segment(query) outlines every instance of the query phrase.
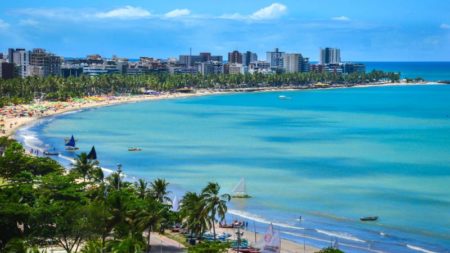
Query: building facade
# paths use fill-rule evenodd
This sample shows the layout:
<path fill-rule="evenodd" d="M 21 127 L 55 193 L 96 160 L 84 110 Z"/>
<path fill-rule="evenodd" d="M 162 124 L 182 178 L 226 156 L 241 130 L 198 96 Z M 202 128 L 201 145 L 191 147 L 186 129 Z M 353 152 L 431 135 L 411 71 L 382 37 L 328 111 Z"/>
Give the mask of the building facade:
<path fill-rule="evenodd" d="M 239 51 L 235 50 L 236 51 L 229 52 L 228 55 L 228 63 L 231 64 L 242 64 L 242 57 L 243 59 L 242 55 Z"/>
<path fill-rule="evenodd" d="M 340 49 L 336 48 L 321 48 L 320 51 L 320 64 L 324 65 L 329 64 L 340 64 L 341 62 Z"/>
<path fill-rule="evenodd" d="M 251 64 L 249 63 L 256 62 L 258 59 L 257 54 L 250 51 L 245 51 L 247 52 L 243 53 L 242 59 L 242 63 L 243 65 L 248 67 Z"/>
<path fill-rule="evenodd" d="M 274 51 L 270 51 L 266 53 L 267 59 L 266 59 L 269 63 L 271 68 L 275 71 L 278 71 L 283 69 L 284 67 L 284 57 L 285 53 L 278 50 L 280 49 L 276 48 L 275 47 Z"/>
<path fill-rule="evenodd" d="M 34 70 L 38 68 L 42 70 L 36 72 L 32 75 L 37 75 L 45 77 L 48 76 L 60 76 L 61 74 L 61 70 L 62 58 L 53 54 L 47 52 L 43 49 L 42 49 L 36 48 L 38 49 L 33 49 L 30 53 L 30 65 L 34 66 Z"/>

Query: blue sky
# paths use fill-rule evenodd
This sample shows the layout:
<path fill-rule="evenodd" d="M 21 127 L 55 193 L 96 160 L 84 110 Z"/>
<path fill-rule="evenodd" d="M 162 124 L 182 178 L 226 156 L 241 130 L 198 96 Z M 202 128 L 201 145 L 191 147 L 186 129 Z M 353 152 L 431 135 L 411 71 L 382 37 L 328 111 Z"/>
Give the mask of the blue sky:
<path fill-rule="evenodd" d="M 340 47 L 343 60 L 352 61 L 450 61 L 450 0 L 286 0 L 282 1 L 212 0 L 170 0 L 166 1 L 146 0 L 74 0 L 22 0 L 10 1 L 0 0 L 0 52 L 10 47 L 23 47 L 28 48 L 41 47 L 60 55 L 75 57 L 96 53 L 109 57 L 114 54 L 123 57 L 136 58 L 140 56 L 150 56 L 164 58 L 187 54 L 191 46 L 194 53 L 205 51 L 224 55 L 233 50 L 249 50 L 257 52 L 260 58 L 265 58 L 265 52 L 277 47 L 286 52 L 299 52 L 313 60 L 318 60 L 320 47 Z"/>

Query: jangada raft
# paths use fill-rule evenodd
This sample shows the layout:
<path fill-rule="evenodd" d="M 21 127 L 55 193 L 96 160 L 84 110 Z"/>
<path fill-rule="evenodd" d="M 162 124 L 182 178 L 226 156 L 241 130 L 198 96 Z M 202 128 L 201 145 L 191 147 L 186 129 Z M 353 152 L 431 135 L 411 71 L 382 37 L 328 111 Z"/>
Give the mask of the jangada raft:
<path fill-rule="evenodd" d="M 247 194 L 245 180 L 246 179 L 242 178 L 241 179 L 237 185 L 234 188 L 232 192 L 232 198 L 251 198 L 251 196 Z"/>
<path fill-rule="evenodd" d="M 72 135 L 68 142 L 66 142 L 65 147 L 66 150 L 69 151 L 74 151 L 79 149 L 80 148 L 76 147 L 75 139 L 73 135 Z"/>

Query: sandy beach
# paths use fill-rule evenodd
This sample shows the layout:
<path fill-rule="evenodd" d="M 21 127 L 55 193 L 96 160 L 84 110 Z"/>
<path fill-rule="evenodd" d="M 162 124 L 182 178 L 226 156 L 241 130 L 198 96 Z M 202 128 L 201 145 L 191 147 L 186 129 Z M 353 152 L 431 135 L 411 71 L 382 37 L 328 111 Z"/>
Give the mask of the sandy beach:
<path fill-rule="evenodd" d="M 217 94 L 241 92 L 260 92 L 283 91 L 303 90 L 314 89 L 324 89 L 349 88 L 345 86 L 333 86 L 317 84 L 316 85 L 301 87 L 294 86 L 272 87 L 250 88 L 223 90 L 197 90 L 191 93 L 162 93 L 158 95 L 141 95 L 119 96 L 99 96 L 87 97 L 66 102 L 55 102 L 47 101 L 35 102 L 31 104 L 14 105 L 6 106 L 0 109 L 0 137 L 13 135 L 16 130 L 20 127 L 43 117 L 52 116 L 72 111 L 81 110 L 89 108 L 115 105 L 119 104 L 155 100 L 181 98 Z M 399 83 L 382 83 L 358 85 L 350 86 L 350 88 L 361 88 L 375 87 L 396 86 L 419 85 L 445 85 L 445 84 L 425 82 L 418 84 L 417 83 L 411 84 L 401 82 Z"/>
<path fill-rule="evenodd" d="M 307 245 L 299 244 L 288 240 L 282 239 L 281 242 L 281 253 L 311 253 L 318 252 L 320 249 Z M 260 233 L 256 233 L 256 238 L 254 232 L 247 230 L 240 230 L 244 233 L 240 238 L 248 240 L 251 246 L 255 245 L 255 237 L 257 242 L 262 241 L 264 236 L 264 235 Z M 220 228 L 218 225 L 216 228 L 216 234 L 228 233 L 232 235 L 231 239 L 236 240 L 236 229 L 224 228 Z M 230 252 L 236 252 L 231 250 Z"/>
<path fill-rule="evenodd" d="M 222 92 L 212 92 L 203 90 L 192 93 L 162 93 L 159 95 L 144 95 L 122 96 L 104 96 L 86 97 L 84 98 L 66 102 L 53 102 L 47 101 L 37 102 L 30 104 L 16 105 L 6 106 L 0 109 L 0 137 L 13 135 L 16 130 L 22 126 L 30 123 L 43 117 L 53 116 L 72 111 L 80 110 L 97 107 L 117 105 L 118 104 L 131 103 L 143 101 L 180 98 L 197 96 L 211 94 L 217 94 Z"/>

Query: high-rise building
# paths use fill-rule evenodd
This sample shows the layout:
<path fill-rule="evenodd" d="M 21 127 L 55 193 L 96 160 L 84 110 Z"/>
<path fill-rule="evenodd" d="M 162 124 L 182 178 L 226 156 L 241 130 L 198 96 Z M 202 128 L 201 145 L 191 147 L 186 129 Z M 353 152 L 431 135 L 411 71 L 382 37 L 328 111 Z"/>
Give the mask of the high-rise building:
<path fill-rule="evenodd" d="M 278 50 L 280 49 L 276 48 L 273 50 L 275 51 L 267 52 L 267 59 L 266 59 L 269 63 L 271 68 L 277 71 L 283 69 L 283 64 L 284 64 L 283 60 L 285 53 Z"/>
<path fill-rule="evenodd" d="M 202 52 L 199 54 L 200 62 L 204 62 L 211 61 L 211 53 L 209 52 Z"/>
<path fill-rule="evenodd" d="M 55 55 L 47 52 L 43 49 L 42 49 L 36 48 L 38 49 L 33 49 L 30 53 L 30 65 L 31 65 L 36 69 L 41 69 L 35 73 L 35 75 L 44 76 L 60 76 L 61 74 L 61 67 L 62 61 L 61 57 Z"/>
<path fill-rule="evenodd" d="M 209 61 L 207 62 L 203 62 L 199 64 L 198 65 L 198 70 L 202 75 L 217 74 L 223 74 L 224 72 L 224 66 L 222 62 Z"/>
<path fill-rule="evenodd" d="M 249 63 L 256 62 L 258 59 L 257 54 L 250 51 L 245 51 L 247 52 L 243 53 L 242 60 L 243 65 L 245 66 L 249 66 L 251 64 Z"/>
<path fill-rule="evenodd" d="M 228 55 L 228 63 L 231 64 L 237 63 L 242 64 L 242 55 L 239 51 L 235 50 L 236 51 L 229 52 Z"/>
<path fill-rule="evenodd" d="M 0 78 L 3 79 L 11 79 L 15 77 L 15 67 L 14 63 L 4 62 L 0 62 Z"/>
<path fill-rule="evenodd" d="M 309 72 L 310 70 L 309 58 L 305 58 L 301 55 L 303 54 L 294 53 L 284 54 L 284 67 L 286 72 L 289 73 L 305 72 Z"/>
<path fill-rule="evenodd" d="M 341 62 L 340 49 L 336 48 L 321 48 L 320 51 L 320 64 L 324 65 L 329 64 L 338 64 Z"/>
<path fill-rule="evenodd" d="M 29 68 L 29 60 L 30 62 L 29 56 L 29 52 L 24 49 L 11 49 L 11 47 L 8 51 L 8 61 L 16 65 L 18 75 L 23 78 L 30 75 Z"/>

